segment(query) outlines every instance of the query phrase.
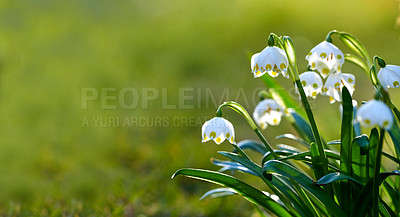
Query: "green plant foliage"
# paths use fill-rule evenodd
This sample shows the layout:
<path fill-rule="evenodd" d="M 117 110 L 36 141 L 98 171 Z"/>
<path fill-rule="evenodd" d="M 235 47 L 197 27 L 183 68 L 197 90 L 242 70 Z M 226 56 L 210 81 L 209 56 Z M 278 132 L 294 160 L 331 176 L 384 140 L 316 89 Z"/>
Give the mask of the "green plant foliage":
<path fill-rule="evenodd" d="M 397 116 L 398 111 L 392 102 L 388 93 L 378 80 L 378 67 L 387 67 L 380 58 L 380 65 L 375 65 L 377 57 L 372 60 L 363 44 L 351 34 L 334 30 L 328 33 L 326 40 L 312 49 L 307 56 L 309 73 L 299 77 L 295 47 L 292 39 L 287 36 L 281 36 L 271 33 L 268 39 L 268 47 L 260 53 L 253 55 L 251 59 L 252 73 L 263 80 L 269 89 L 260 91 L 259 95 L 262 100 L 252 118 L 244 107 L 233 101 L 228 101 L 220 105 L 217 111 L 217 116 L 222 117 L 222 108 L 227 107 L 240 114 L 247 122 L 261 141 L 251 140 L 243 140 L 234 145 L 233 152 L 219 151 L 218 153 L 229 160 L 227 161 L 212 159 L 212 163 L 222 168 L 217 172 L 195 169 L 181 169 L 172 176 L 181 175 L 218 184 L 229 188 L 219 188 L 208 191 L 202 196 L 220 197 L 238 194 L 256 205 L 256 211 L 264 216 L 264 211 L 273 213 L 277 216 L 375 216 L 395 216 L 399 214 L 400 207 L 396 204 L 400 201 L 399 178 L 387 178 L 400 175 L 400 171 L 387 172 L 387 168 L 399 168 L 399 144 L 400 132 L 396 118 L 392 114 L 393 110 Z M 315 118 L 313 109 L 307 97 L 316 97 L 319 73 L 328 77 L 321 91 L 330 97 L 331 103 L 339 100 L 341 116 L 340 139 L 331 141 L 325 144 Z M 354 77 L 339 70 L 344 59 L 355 64 L 370 75 L 371 85 L 375 88 L 374 99 L 361 106 L 353 105 Z M 258 128 L 257 124 L 278 125 L 284 116 L 296 133 L 284 133 L 275 138 L 290 143 L 270 145 Z M 301 102 L 296 101 L 274 78 L 280 75 L 292 78 Z M 233 177 L 238 171 L 257 178 L 262 185 L 254 187 Z M 334 37 L 338 37 L 348 49 L 356 54 L 342 54 L 332 43 Z M 245 154 L 248 149 L 264 156 L 260 159 L 253 160 L 253 155 Z M 362 134 L 363 127 L 372 127 L 370 134 Z M 321 66 L 330 67 L 325 61 L 333 61 L 333 68 L 317 68 Z M 386 129 L 394 146 L 385 140 Z M 284 61 L 272 68 L 270 61 Z M 332 49 L 320 51 L 320 45 Z M 385 163 L 390 161 L 391 165 L 383 165 L 382 155 Z M 225 171 L 231 171 L 232 176 L 224 174 Z M 219 132 L 218 126 L 213 129 Z M 260 189 L 268 189 L 265 193 Z M 334 79 L 333 83 L 327 82 Z M 306 77 L 311 75 L 315 78 Z"/>

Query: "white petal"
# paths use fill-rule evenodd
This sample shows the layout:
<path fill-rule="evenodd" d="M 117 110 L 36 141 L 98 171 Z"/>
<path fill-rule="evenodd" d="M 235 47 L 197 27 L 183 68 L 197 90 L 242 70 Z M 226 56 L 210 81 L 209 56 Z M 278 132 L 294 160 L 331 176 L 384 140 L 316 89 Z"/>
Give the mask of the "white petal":
<path fill-rule="evenodd" d="M 380 127 L 385 129 L 387 130 L 391 129 L 391 127 L 393 123 L 393 117 L 392 113 L 390 109 L 387 105 L 380 101 L 375 100 L 371 100 L 367 102 L 368 103 L 362 105 L 357 111 L 356 115 L 356 119 L 362 126 L 367 127 L 371 127 L 375 125 L 379 125 Z"/>
<path fill-rule="evenodd" d="M 379 73 L 378 74 L 378 78 L 383 88 L 387 89 L 386 90 L 390 87 L 391 88 L 396 88 L 400 86 L 400 66 L 392 65 L 386 65 L 386 67 L 380 69 Z"/>
<path fill-rule="evenodd" d="M 267 73 L 271 76 L 276 78 L 279 74 L 283 74 L 283 76 L 288 77 L 287 72 L 288 61 L 286 55 L 285 51 L 280 48 L 276 47 L 266 47 L 264 50 L 257 54 L 253 55 L 251 60 L 251 64 L 252 74 L 253 72 L 255 77 L 259 77 Z"/>
<path fill-rule="evenodd" d="M 253 117 L 256 123 L 263 129 L 267 128 L 268 124 L 273 125 L 277 125 L 279 124 L 281 120 L 281 116 L 284 114 L 284 110 L 275 100 L 271 99 L 266 99 L 262 101 L 261 101 L 256 107 L 253 113 Z"/>
<path fill-rule="evenodd" d="M 320 72 L 323 78 L 325 78 L 331 74 L 332 73 L 340 70 L 344 62 L 344 56 L 342 52 L 334 45 L 333 44 L 326 41 L 323 41 L 312 49 L 308 55 L 306 56 L 306 60 L 308 60 L 309 64 L 313 70 L 316 69 Z"/>
<path fill-rule="evenodd" d="M 316 73 L 312 71 L 308 71 L 303 73 L 299 76 L 299 77 L 306 95 L 307 96 L 315 98 L 318 93 L 322 93 L 321 92 L 323 84 L 321 77 Z M 296 91 L 298 91 L 297 88 L 296 86 Z"/>
<path fill-rule="evenodd" d="M 342 100 L 342 90 L 343 86 L 346 86 L 350 94 L 351 95 L 352 95 L 355 89 L 355 76 L 351 74 L 347 73 L 343 73 L 337 72 L 339 73 L 334 73 L 329 76 L 324 86 L 323 91 L 326 95 L 330 96 L 330 102 L 333 103 L 336 101 L 341 102 Z"/>
<path fill-rule="evenodd" d="M 215 118 L 205 122 L 202 127 L 202 142 L 206 142 L 212 139 L 213 140 L 218 144 L 222 143 L 226 138 L 229 132 L 229 142 L 234 143 L 234 130 L 233 126 L 230 122 L 223 118 L 219 117 L 215 117 Z"/>

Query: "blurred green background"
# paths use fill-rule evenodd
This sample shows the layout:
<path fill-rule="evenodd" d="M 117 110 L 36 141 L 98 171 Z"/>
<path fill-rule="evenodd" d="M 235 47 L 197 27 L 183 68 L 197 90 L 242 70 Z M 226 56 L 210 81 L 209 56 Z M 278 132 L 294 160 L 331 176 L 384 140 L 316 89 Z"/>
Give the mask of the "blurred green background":
<path fill-rule="evenodd" d="M 256 90 L 263 87 L 262 81 L 251 76 L 248 55 L 264 49 L 269 32 L 291 36 L 295 43 L 301 71 L 306 69 L 305 56 L 311 48 L 324 39 L 327 32 L 333 29 L 347 31 L 357 36 L 366 46 L 372 55 L 378 54 L 391 64 L 400 64 L 400 33 L 397 28 L 398 2 L 393 0 L 319 1 L 312 0 L 290 1 L 234 0 L 229 1 L 147 0 L 115 1 L 97 0 L 67 1 L 30 0 L 26 1 L 1 1 L 0 14 L 0 216 L 257 216 L 249 203 L 236 195 L 228 198 L 197 200 L 202 194 L 216 186 L 183 178 L 169 179 L 175 170 L 184 167 L 219 169 L 210 163 L 210 157 L 218 157 L 217 150 L 231 150 L 227 143 L 218 146 L 212 143 L 201 144 L 201 124 L 215 114 L 216 107 L 207 96 L 213 96 L 219 104 L 224 100 L 222 91 L 227 91 L 230 99 L 245 104 L 251 113 L 256 103 L 253 96 Z M 329 105 L 327 97 L 320 96 L 313 104 L 317 122 L 326 140 L 337 139 L 340 123 L 339 104 Z M 374 90 L 361 70 L 347 63 L 342 71 L 355 73 L 357 88 L 353 97 L 360 102 L 371 98 Z M 234 123 L 238 141 L 248 138 L 256 138 L 244 120 L 236 114 L 227 110 L 223 115 Z M 279 127 L 269 127 L 263 132 L 272 145 L 287 141 L 275 140 L 277 135 L 293 131 L 284 119 Z M 98 98 L 88 101 L 84 109 L 86 90 L 97 90 Z M 293 90 L 291 81 L 280 77 L 278 79 L 289 91 Z M 399 89 L 389 90 L 398 106 Z M 133 97 L 130 91 L 122 98 L 120 93 L 132 87 L 138 94 Z M 127 104 L 138 103 L 134 108 L 123 108 L 121 101 Z M 116 106 L 108 110 L 102 103 Z M 334 43 L 343 48 L 338 39 L 334 38 Z M 123 125 L 127 118 L 130 124 Z"/>

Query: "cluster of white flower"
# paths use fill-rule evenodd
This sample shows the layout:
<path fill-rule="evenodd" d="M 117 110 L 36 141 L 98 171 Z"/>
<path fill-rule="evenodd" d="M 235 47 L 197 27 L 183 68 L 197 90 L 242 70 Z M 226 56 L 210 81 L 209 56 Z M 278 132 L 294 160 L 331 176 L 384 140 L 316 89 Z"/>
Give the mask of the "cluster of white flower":
<path fill-rule="evenodd" d="M 312 49 L 306 57 L 311 70 L 317 70 L 320 74 L 320 75 L 314 72 L 306 72 L 300 75 L 300 79 L 305 91 L 306 95 L 315 98 L 317 94 L 325 95 L 329 96 L 330 103 L 334 103 L 335 101 L 342 102 L 341 91 L 344 85 L 348 89 L 351 95 L 353 94 L 355 87 L 355 77 L 351 74 L 341 72 L 342 65 L 344 64 L 344 54 L 336 46 L 329 42 L 323 41 Z M 322 88 L 322 78 L 327 80 L 326 81 Z"/>
<path fill-rule="evenodd" d="M 337 102 L 342 102 L 342 90 L 345 85 L 351 96 L 355 89 L 355 76 L 351 74 L 341 72 L 342 65 L 344 64 L 345 58 L 341 50 L 331 43 L 327 41 L 323 41 L 313 48 L 306 57 L 309 67 L 312 71 L 307 71 L 299 75 L 300 81 L 303 87 L 306 96 L 315 98 L 319 94 L 329 96 L 331 103 Z M 281 74 L 285 77 L 289 79 L 288 70 L 289 63 L 286 53 L 283 49 L 273 46 L 268 46 L 259 53 L 254 54 L 251 59 L 251 71 L 257 79 L 267 73 L 274 78 Z M 356 114 L 355 121 L 359 122 L 362 126 L 369 127 L 378 125 L 382 128 L 387 130 L 391 129 L 393 122 L 393 116 L 391 110 L 385 103 L 375 100 L 370 100 L 359 108 Z M 253 117 L 256 123 L 264 130 L 269 125 L 275 126 L 280 124 L 281 118 L 286 112 L 284 108 L 272 99 L 263 99 L 256 107 L 253 113 Z M 202 130 L 203 142 L 214 140 L 218 145 L 226 139 L 231 143 L 235 145 L 234 136 L 234 129 L 231 123 L 223 118 L 219 117 L 215 117 L 204 124 Z M 378 77 L 379 81 L 384 89 L 400 87 L 400 66 L 390 65 L 386 65 L 379 70 Z M 323 79 L 326 79 L 325 84 L 323 84 Z"/>

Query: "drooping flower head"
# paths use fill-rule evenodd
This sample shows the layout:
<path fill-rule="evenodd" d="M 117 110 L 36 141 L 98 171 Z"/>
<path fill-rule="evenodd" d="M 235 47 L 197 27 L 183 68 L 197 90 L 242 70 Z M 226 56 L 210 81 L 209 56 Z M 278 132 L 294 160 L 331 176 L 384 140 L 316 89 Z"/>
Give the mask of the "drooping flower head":
<path fill-rule="evenodd" d="M 308 97 L 316 98 L 317 94 L 321 94 L 321 92 L 323 84 L 322 80 L 319 74 L 312 71 L 308 71 L 303 73 L 299 75 L 299 77 L 305 93 Z M 298 92 L 297 86 L 296 88 L 296 92 Z"/>
<path fill-rule="evenodd" d="M 222 143 L 226 138 L 230 143 L 235 144 L 235 134 L 233 126 L 229 121 L 221 117 L 215 117 L 210 120 L 205 122 L 202 127 L 202 143 L 206 142 L 210 140 L 214 140 L 217 145 L 218 144 Z"/>
<path fill-rule="evenodd" d="M 356 119 L 362 126 L 367 127 L 371 127 L 375 125 L 377 125 L 386 130 L 387 130 L 391 129 L 393 122 L 393 117 L 392 113 L 390 109 L 387 105 L 380 101 L 376 100 L 371 100 L 361 106 L 360 107 L 357 111 L 356 115 Z"/>
<path fill-rule="evenodd" d="M 273 46 L 269 46 L 259 53 L 254 54 L 251 59 L 251 69 L 253 74 L 255 78 L 260 77 L 266 73 L 268 73 L 272 77 L 276 77 L 280 74 L 289 79 L 287 72 L 288 60 L 285 52 L 283 49 Z"/>
<path fill-rule="evenodd" d="M 385 67 L 381 68 L 379 72 L 378 73 L 378 78 L 383 88 L 387 90 L 390 86 L 390 88 L 395 88 L 400 87 L 400 66 L 394 65 L 386 65 Z"/>
<path fill-rule="evenodd" d="M 256 123 L 263 129 L 267 128 L 268 124 L 274 126 L 279 124 L 281 120 L 281 116 L 284 114 L 284 110 L 275 100 L 271 99 L 265 99 L 258 103 L 253 113 L 253 119 L 254 117 Z"/>
<path fill-rule="evenodd" d="M 336 46 L 329 42 L 323 41 L 313 48 L 306 57 L 308 63 L 312 70 L 317 69 L 321 74 L 324 79 L 337 70 L 339 73 L 344 62 L 344 56 L 342 52 Z"/>
<path fill-rule="evenodd" d="M 350 94 L 351 95 L 352 95 L 355 89 L 355 76 L 351 74 L 347 73 L 342 73 L 338 72 L 330 75 L 326 81 L 323 90 L 322 90 L 324 94 L 328 95 L 330 98 L 330 103 L 334 103 L 336 101 L 341 102 L 342 100 L 342 90 L 343 86 L 346 86 Z"/>

